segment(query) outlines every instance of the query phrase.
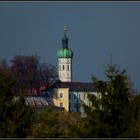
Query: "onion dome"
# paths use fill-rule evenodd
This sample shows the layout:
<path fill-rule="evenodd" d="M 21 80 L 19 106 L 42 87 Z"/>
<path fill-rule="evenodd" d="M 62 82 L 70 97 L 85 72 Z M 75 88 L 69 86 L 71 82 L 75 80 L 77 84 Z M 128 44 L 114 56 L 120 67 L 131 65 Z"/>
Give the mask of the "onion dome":
<path fill-rule="evenodd" d="M 68 37 L 66 36 L 66 32 L 67 30 L 65 26 L 64 31 L 64 37 L 62 39 L 62 47 L 58 49 L 57 53 L 57 57 L 60 58 L 72 58 L 73 57 L 73 53 L 71 49 L 68 48 Z"/>
<path fill-rule="evenodd" d="M 71 49 L 67 48 L 62 48 L 64 47 L 60 48 L 59 48 L 57 52 L 57 57 L 60 58 L 72 58 L 73 57 L 73 53 Z"/>

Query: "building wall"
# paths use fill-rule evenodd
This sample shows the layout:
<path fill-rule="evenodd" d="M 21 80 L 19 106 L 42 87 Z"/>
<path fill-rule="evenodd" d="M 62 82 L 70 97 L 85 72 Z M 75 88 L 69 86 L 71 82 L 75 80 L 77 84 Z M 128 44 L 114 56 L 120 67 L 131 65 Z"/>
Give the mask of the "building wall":
<path fill-rule="evenodd" d="M 97 96 L 97 92 L 80 91 L 69 91 L 69 88 L 57 88 L 59 89 L 54 89 L 54 93 L 53 102 L 55 106 L 60 107 L 62 106 L 59 104 L 63 104 L 63 108 L 67 111 L 74 112 L 79 112 L 81 115 L 82 116 L 86 115 L 85 114 L 84 109 L 82 104 L 90 105 L 90 102 L 87 97 L 88 94 L 92 94 Z M 62 98 L 60 94 L 63 94 L 63 96 Z"/>
<path fill-rule="evenodd" d="M 69 108 L 70 106 L 69 111 L 74 112 L 80 112 L 83 116 L 84 114 L 84 109 L 82 105 L 83 104 L 90 105 L 90 101 L 89 101 L 87 96 L 88 94 L 92 94 L 97 96 L 97 92 L 93 92 L 81 91 L 70 91 L 69 96 Z"/>
<path fill-rule="evenodd" d="M 54 89 L 54 93 L 52 94 L 54 94 L 53 101 L 54 105 L 60 107 L 62 107 L 61 104 L 62 106 L 63 104 L 63 108 L 67 111 L 69 111 L 69 89 L 67 88 L 57 88 L 59 89 Z"/>

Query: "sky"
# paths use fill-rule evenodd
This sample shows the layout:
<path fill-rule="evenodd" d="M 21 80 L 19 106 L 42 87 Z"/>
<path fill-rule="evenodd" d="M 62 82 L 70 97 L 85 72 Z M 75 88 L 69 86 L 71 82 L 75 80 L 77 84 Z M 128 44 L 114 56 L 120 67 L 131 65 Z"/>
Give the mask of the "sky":
<path fill-rule="evenodd" d="M 69 46 L 73 51 L 74 54 L 73 59 L 73 81 L 90 82 L 93 75 L 100 79 L 105 80 L 105 67 L 110 61 L 110 57 L 112 54 L 112 63 L 120 66 L 120 70 L 126 69 L 133 83 L 134 83 L 133 88 L 140 91 L 140 2 L 110 2 L 96 2 L 92 1 L 88 2 L 84 1 L 80 2 L 68 1 L 51 2 L 47 1 L 39 2 L 0 2 L 0 59 L 5 59 L 9 61 L 13 59 L 15 55 L 29 55 L 36 54 L 40 57 L 40 61 L 44 63 L 49 63 L 57 67 L 57 49 L 63 46 L 61 40 L 64 34 L 64 25 L 68 26 L 67 36 L 69 39 Z"/>

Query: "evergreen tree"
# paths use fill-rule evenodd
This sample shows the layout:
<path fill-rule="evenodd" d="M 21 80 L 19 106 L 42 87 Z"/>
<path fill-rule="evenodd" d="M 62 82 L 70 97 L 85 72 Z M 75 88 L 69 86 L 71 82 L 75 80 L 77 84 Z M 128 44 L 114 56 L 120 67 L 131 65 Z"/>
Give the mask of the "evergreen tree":
<path fill-rule="evenodd" d="M 89 131 L 89 137 L 110 137 L 114 138 L 119 137 L 127 137 L 126 135 L 126 131 L 129 125 L 129 114 L 130 116 L 129 108 L 129 104 L 130 96 L 129 91 L 130 91 L 127 83 L 128 81 L 128 77 L 125 70 L 121 71 L 120 70 L 116 65 L 107 65 L 106 70 L 106 81 L 100 80 L 93 76 L 92 79 L 93 79 L 93 83 L 97 92 L 97 96 L 93 95 L 89 95 L 89 99 L 92 104 L 90 107 L 86 106 L 85 105 L 85 109 L 87 114 L 87 119 L 89 123 L 88 129 Z"/>
<path fill-rule="evenodd" d="M 138 94 L 134 96 L 133 97 L 130 103 L 129 108 L 130 115 L 129 116 L 129 126 L 126 132 L 126 135 L 130 137 L 136 138 L 140 138 L 140 94 Z"/>

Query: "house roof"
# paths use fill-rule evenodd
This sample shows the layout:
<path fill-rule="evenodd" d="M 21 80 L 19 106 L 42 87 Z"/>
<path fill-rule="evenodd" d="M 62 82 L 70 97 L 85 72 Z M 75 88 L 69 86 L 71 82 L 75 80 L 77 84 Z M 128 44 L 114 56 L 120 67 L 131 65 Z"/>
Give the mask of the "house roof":
<path fill-rule="evenodd" d="M 93 83 L 81 82 L 63 82 L 59 80 L 57 80 L 52 86 L 51 88 L 69 88 L 70 91 L 95 91 L 95 89 Z"/>
<path fill-rule="evenodd" d="M 25 99 L 25 103 L 26 105 L 31 107 L 33 110 L 33 111 L 38 112 L 42 111 L 44 108 L 49 108 L 54 110 L 52 111 L 57 111 L 62 110 L 64 109 L 53 105 L 52 100 L 50 97 L 42 96 L 25 96 L 24 99 Z M 15 101 L 19 99 L 19 96 L 14 96 L 14 99 Z"/>
<path fill-rule="evenodd" d="M 27 97 L 25 98 L 26 104 L 26 105 L 35 106 L 48 106 L 49 104 L 47 99 L 42 97 Z"/>
<path fill-rule="evenodd" d="M 50 101 L 49 97 L 33 96 L 26 96 L 28 97 L 24 97 L 26 105 L 28 105 L 33 107 L 37 107 L 46 106 L 50 105 Z M 19 98 L 20 97 L 16 96 L 15 95 L 14 100 L 18 100 Z"/>

